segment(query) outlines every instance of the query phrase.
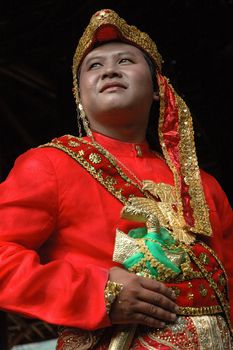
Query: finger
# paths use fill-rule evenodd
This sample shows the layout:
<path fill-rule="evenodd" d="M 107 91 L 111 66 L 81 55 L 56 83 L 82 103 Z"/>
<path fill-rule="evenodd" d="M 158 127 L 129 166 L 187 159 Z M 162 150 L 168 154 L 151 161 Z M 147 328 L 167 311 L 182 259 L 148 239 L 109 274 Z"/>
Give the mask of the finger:
<path fill-rule="evenodd" d="M 139 313 L 157 319 L 161 321 L 168 322 L 173 322 L 177 319 L 176 314 L 165 310 L 162 308 L 158 306 L 144 302 L 140 302 L 140 303 L 135 304 L 134 311 L 137 315 Z"/>
<path fill-rule="evenodd" d="M 137 299 L 145 302 L 151 305 L 157 306 L 161 308 L 162 309 L 169 311 L 172 313 L 178 313 L 179 309 L 179 308 L 176 303 L 175 303 L 170 299 L 165 296 L 164 295 L 157 292 L 154 292 L 144 289 L 138 293 Z"/>
<path fill-rule="evenodd" d="M 152 317 L 145 314 L 139 313 L 138 313 L 134 315 L 134 319 L 132 323 L 140 324 L 143 325 L 154 328 L 158 329 L 159 328 L 161 329 L 165 327 L 166 323 L 158 319 Z"/>
<path fill-rule="evenodd" d="M 176 298 L 175 294 L 174 293 L 171 288 L 166 287 L 166 285 L 162 283 L 152 279 L 146 278 L 141 277 L 140 280 L 141 285 L 146 289 L 156 292 L 163 295 L 172 300 L 175 300 Z"/>

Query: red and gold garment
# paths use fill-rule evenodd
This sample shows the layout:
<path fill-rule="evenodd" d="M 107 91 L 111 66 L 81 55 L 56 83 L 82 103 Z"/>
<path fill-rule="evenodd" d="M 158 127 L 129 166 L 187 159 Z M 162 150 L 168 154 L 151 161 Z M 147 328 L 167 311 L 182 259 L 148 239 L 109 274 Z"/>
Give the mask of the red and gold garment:
<path fill-rule="evenodd" d="M 144 350 L 148 349 L 153 350 L 218 350 L 228 350 L 232 349 L 232 343 L 229 334 L 229 329 L 221 315 L 215 316 L 197 316 L 193 317 L 187 316 L 179 316 L 174 324 L 168 325 L 162 330 L 151 329 L 146 327 L 138 326 L 134 337 L 129 350 Z M 110 339 L 114 333 L 109 330 L 105 333 L 100 330 L 90 332 L 77 329 L 69 329 L 63 328 L 60 332 L 57 346 L 57 350 L 72 350 L 77 349 L 84 350 L 88 349 L 99 350 L 118 349 L 122 350 L 125 347 L 110 347 Z"/>
<path fill-rule="evenodd" d="M 5 310 L 18 312 L 28 316 L 39 318 L 51 323 L 91 330 L 110 326 L 110 321 L 106 314 L 103 291 L 108 277 L 108 269 L 117 263 L 112 262 L 116 228 L 126 232 L 134 228 L 135 223 L 120 219 L 121 202 L 110 193 L 73 159 L 63 152 L 54 148 L 39 148 L 30 150 L 18 158 L 6 181 L 0 185 L 0 307 Z M 205 242 L 215 251 L 225 267 L 229 280 L 230 300 L 232 304 L 233 297 L 233 274 L 231 254 L 233 246 L 232 229 L 232 210 L 222 189 L 213 177 L 202 171 L 201 175 L 206 198 L 210 211 L 210 218 L 213 230 L 212 238 L 205 238 Z M 95 139 L 124 164 L 141 180 L 149 179 L 157 183 L 162 182 L 173 186 L 173 175 L 164 160 L 149 150 L 147 143 L 139 144 L 124 143 L 95 133 Z"/>

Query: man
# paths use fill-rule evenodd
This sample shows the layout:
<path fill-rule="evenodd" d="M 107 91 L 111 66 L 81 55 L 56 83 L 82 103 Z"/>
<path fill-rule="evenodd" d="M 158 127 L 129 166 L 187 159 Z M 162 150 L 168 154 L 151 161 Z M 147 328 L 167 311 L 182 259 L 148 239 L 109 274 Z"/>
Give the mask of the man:
<path fill-rule="evenodd" d="M 57 349 L 149 349 L 207 349 L 231 349 L 231 328 L 227 282 L 232 297 L 232 266 L 230 254 L 233 246 L 232 233 L 232 211 L 225 195 L 215 179 L 198 168 L 193 137 L 192 121 L 189 109 L 161 73 L 162 60 L 154 43 L 148 35 L 129 25 L 113 11 L 106 9 L 94 14 L 77 47 L 73 63 L 74 93 L 81 120 L 87 135 L 82 138 L 66 135 L 36 149 L 30 150 L 19 158 L 0 190 L 1 209 L 0 240 L 1 267 L 0 272 L 0 308 L 44 320 L 61 326 Z M 154 150 L 156 136 L 154 111 L 159 103 L 159 138 L 163 156 Z"/>

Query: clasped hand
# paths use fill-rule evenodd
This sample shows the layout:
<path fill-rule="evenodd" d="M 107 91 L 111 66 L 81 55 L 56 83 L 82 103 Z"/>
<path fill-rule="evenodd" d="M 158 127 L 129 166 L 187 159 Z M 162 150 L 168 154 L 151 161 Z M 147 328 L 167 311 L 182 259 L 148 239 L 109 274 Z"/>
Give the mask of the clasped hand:
<path fill-rule="evenodd" d="M 116 299 L 111 308 L 109 316 L 111 320 L 112 324 L 139 324 L 156 328 L 163 328 L 167 322 L 174 322 L 176 319 L 176 315 L 179 309 L 175 302 L 175 296 L 171 289 L 167 287 L 162 283 L 155 280 L 139 276 L 136 275 L 118 267 L 114 267 L 110 269 L 109 278 L 112 281 L 123 284 L 123 288 L 120 294 Z"/>

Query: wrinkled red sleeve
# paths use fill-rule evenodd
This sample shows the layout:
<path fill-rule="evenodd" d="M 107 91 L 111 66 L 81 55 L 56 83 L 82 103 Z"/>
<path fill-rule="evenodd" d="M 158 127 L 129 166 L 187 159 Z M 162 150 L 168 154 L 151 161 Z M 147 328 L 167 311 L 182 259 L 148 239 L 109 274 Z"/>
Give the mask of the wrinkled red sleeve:
<path fill-rule="evenodd" d="M 38 318 L 50 323 L 90 329 L 108 326 L 110 322 L 106 314 L 103 291 L 108 277 L 108 269 L 90 264 L 86 264 L 74 267 L 71 262 L 58 258 L 46 263 L 41 262 L 39 252 L 40 248 L 50 237 L 56 231 L 58 216 L 57 182 L 56 175 L 50 160 L 43 154 L 32 150 L 19 157 L 5 182 L 0 185 L 0 309 L 17 312 L 34 318 Z"/>
<path fill-rule="evenodd" d="M 223 239 L 222 243 L 223 247 L 222 246 L 223 252 L 223 260 L 222 260 L 228 276 L 229 293 L 230 305 L 230 311 L 232 326 L 233 324 L 233 256 L 232 258 L 233 250 L 233 214 L 232 209 L 229 204 L 228 200 L 224 194 L 219 200 L 221 208 L 220 216 L 226 220 L 223 220 Z"/>
<path fill-rule="evenodd" d="M 222 188 L 216 179 L 208 174 L 203 174 L 204 176 L 205 191 L 208 204 L 210 211 L 210 216 L 213 232 L 212 236 L 207 242 L 217 254 L 223 264 L 228 276 L 230 307 L 231 319 L 233 325 L 233 260 L 232 256 L 233 252 L 233 213 L 232 208 L 226 195 Z"/>

